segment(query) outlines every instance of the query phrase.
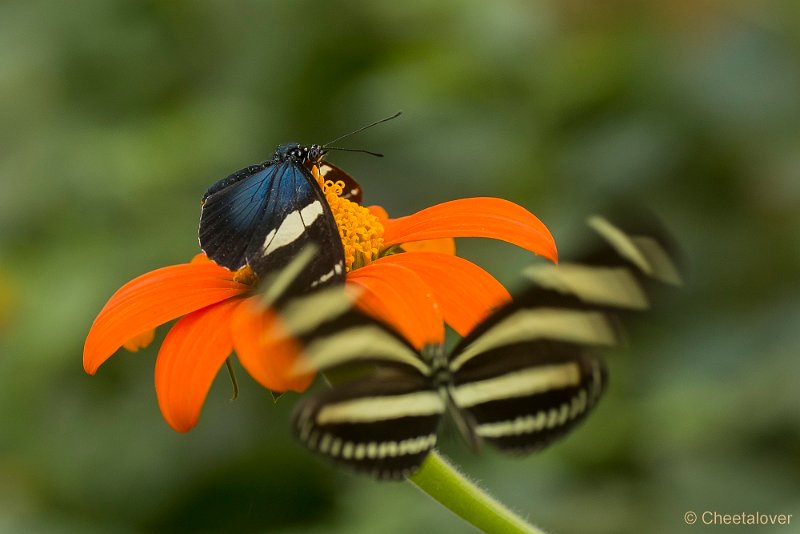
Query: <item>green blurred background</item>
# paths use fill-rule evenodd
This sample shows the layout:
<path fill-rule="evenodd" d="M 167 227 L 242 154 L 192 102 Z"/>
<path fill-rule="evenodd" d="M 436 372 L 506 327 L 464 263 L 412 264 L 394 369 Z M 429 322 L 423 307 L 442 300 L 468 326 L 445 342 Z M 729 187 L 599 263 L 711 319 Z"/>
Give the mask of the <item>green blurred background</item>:
<path fill-rule="evenodd" d="M 793 513 L 794 524 L 760 531 L 800 532 L 800 54 L 800 3 L 759 1 L 583 2 L 472 1 L 332 2 L 152 2 L 89 0 L 81 2 L 15 1 L 0 8 L 0 532 L 249 531 L 280 532 L 444 532 L 470 529 L 409 484 L 379 483 L 338 470 L 304 452 L 291 438 L 287 418 L 295 399 L 290 394 L 277 404 L 243 372 L 238 372 L 243 392 L 235 403 L 224 372 L 214 385 L 197 429 L 179 436 L 161 420 L 153 388 L 153 362 L 164 328 L 151 349 L 135 354 L 119 353 L 90 378 L 81 367 L 82 343 L 95 315 L 115 289 L 136 275 L 196 254 L 200 195 L 213 181 L 242 166 L 268 158 L 277 144 L 289 141 L 322 142 L 402 108 L 404 117 L 346 141 L 347 146 L 385 152 L 385 159 L 339 152 L 330 158 L 362 181 L 368 203 L 379 203 L 398 216 L 447 199 L 480 195 L 501 196 L 523 204 L 549 224 L 565 257 L 586 233 L 584 217 L 619 202 L 646 205 L 661 217 L 683 247 L 689 268 L 688 285 L 629 330 L 629 347 L 608 354 L 613 385 L 594 415 L 564 442 L 524 460 L 487 452 L 475 457 L 454 437 L 446 437 L 441 448 L 498 498 L 545 528 L 560 533 L 659 533 L 710 529 L 682 524 L 685 511 Z M 462 239 L 458 249 L 512 286 L 531 255 L 500 243 Z"/>

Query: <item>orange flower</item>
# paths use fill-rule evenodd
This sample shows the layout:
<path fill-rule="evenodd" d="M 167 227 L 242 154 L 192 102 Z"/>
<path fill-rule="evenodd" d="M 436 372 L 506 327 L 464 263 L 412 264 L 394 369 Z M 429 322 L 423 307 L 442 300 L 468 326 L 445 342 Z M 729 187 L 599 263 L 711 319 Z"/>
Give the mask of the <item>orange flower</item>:
<path fill-rule="evenodd" d="M 462 335 L 468 333 L 483 317 L 511 298 L 503 286 L 482 268 L 454 254 L 453 237 L 485 237 L 504 240 L 557 261 L 555 242 L 544 224 L 524 208 L 498 198 L 471 198 L 442 203 L 406 217 L 390 220 L 379 206 L 367 208 L 340 197 L 343 183 L 323 183 L 315 169 L 314 173 L 325 193 L 337 223 L 344 246 L 348 287 L 358 288 L 358 307 L 391 324 L 417 347 L 444 341 L 444 322 Z M 114 294 L 96 318 L 86 339 L 83 362 L 87 373 L 92 374 L 121 347 L 134 351 L 151 343 L 155 327 L 178 318 L 160 347 L 155 370 L 155 385 L 161 414 L 173 429 L 183 432 L 195 426 L 214 377 L 233 350 L 243 366 L 256 381 L 274 391 L 304 391 L 314 376 L 291 376 L 289 372 L 299 351 L 295 343 L 275 331 L 281 327 L 272 312 L 264 309 L 255 293 L 256 279 L 248 267 L 234 273 L 198 255 L 192 262 L 158 269 L 130 281 Z"/>

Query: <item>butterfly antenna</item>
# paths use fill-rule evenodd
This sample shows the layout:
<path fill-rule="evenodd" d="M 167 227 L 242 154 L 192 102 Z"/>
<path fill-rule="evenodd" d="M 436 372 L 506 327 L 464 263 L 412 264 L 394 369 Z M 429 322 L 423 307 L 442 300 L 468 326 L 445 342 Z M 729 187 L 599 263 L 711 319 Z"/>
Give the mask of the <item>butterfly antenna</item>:
<path fill-rule="evenodd" d="M 384 157 L 384 154 L 370 151 L 362 149 L 353 149 L 337 147 L 331 147 L 326 145 L 325 148 L 326 151 L 334 150 L 339 151 L 343 151 L 354 152 L 365 153 L 377 157 Z"/>
<path fill-rule="evenodd" d="M 321 146 L 327 149 L 333 149 L 327 145 L 329 145 L 350 136 L 363 131 L 369 128 L 396 118 L 402 114 L 402 111 L 398 111 L 398 112 L 388 117 L 379 120 L 343 135 Z M 374 155 L 376 154 L 363 150 L 359 152 L 369 153 Z M 342 148 L 337 150 L 343 150 Z M 358 151 L 357 149 L 352 151 Z"/>

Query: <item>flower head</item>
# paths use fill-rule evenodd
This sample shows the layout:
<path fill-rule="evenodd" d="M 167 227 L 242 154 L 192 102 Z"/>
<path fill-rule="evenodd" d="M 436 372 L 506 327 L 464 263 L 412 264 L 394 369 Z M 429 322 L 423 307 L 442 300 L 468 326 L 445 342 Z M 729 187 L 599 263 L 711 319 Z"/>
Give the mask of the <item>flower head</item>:
<path fill-rule="evenodd" d="M 494 277 L 476 265 L 455 255 L 453 237 L 483 237 L 504 240 L 555 261 L 557 256 L 554 240 L 544 224 L 530 212 L 511 202 L 495 198 L 469 198 L 442 203 L 408 216 L 391 220 L 379 206 L 365 207 L 341 197 L 344 183 L 324 182 L 315 167 L 312 173 L 319 182 L 336 221 L 345 252 L 348 287 L 358 288 L 358 307 L 391 325 L 416 346 L 443 342 L 445 322 L 463 336 L 494 309 L 511 299 L 507 291 Z M 86 372 L 92 374 L 121 347 L 135 351 L 151 343 L 155 327 L 178 318 L 161 345 L 156 362 L 155 385 L 161 412 L 168 424 L 177 431 L 187 431 L 197 423 L 203 403 L 213 381 L 226 359 L 235 351 L 243 367 L 258 383 L 274 391 L 304 391 L 313 379 L 313 375 L 295 376 L 290 373 L 301 348 L 292 339 L 279 334 L 280 322 L 256 294 L 258 281 L 248 266 L 234 273 L 213 263 L 201 254 L 189 263 L 166 267 L 144 274 L 121 287 L 109 300 L 93 323 L 85 343 L 83 361 Z"/>

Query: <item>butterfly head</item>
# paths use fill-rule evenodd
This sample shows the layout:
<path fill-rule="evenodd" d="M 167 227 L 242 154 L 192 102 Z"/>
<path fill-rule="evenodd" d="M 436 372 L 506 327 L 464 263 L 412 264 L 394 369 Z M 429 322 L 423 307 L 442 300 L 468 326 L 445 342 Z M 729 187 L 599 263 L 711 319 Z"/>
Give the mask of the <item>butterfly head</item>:
<path fill-rule="evenodd" d="M 327 150 L 320 145 L 314 144 L 305 146 L 297 143 L 280 144 L 276 150 L 273 157 L 273 162 L 283 162 L 289 160 L 297 162 L 304 165 L 308 163 L 314 164 L 318 164 L 326 154 Z"/>

